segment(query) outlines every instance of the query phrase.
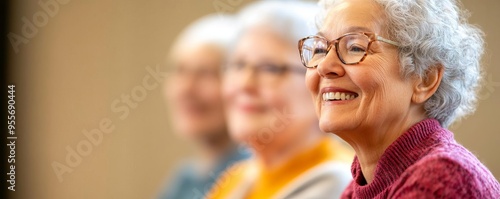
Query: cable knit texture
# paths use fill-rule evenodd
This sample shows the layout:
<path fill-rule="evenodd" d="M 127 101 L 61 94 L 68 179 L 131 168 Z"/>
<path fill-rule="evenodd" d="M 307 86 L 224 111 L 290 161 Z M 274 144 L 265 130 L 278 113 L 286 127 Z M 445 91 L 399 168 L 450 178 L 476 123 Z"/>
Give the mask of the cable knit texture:
<path fill-rule="evenodd" d="M 413 126 L 388 147 L 380 159 L 375 170 L 374 179 L 370 184 L 366 183 L 357 157 L 355 157 L 351 170 L 354 179 L 342 194 L 342 198 L 465 198 L 500 199 L 500 185 L 489 170 L 470 152 L 455 141 L 451 132 L 441 127 L 438 121 L 433 119 L 426 119 Z"/>

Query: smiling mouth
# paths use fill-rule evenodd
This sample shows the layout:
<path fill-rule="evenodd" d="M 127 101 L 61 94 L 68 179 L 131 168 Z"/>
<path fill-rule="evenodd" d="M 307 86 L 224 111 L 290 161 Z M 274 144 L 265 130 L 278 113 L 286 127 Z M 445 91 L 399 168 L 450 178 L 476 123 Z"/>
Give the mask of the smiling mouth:
<path fill-rule="evenodd" d="M 358 98 L 358 94 L 354 93 L 340 92 L 326 92 L 322 94 L 323 101 L 338 101 L 351 100 L 356 98 L 357 96 Z"/>

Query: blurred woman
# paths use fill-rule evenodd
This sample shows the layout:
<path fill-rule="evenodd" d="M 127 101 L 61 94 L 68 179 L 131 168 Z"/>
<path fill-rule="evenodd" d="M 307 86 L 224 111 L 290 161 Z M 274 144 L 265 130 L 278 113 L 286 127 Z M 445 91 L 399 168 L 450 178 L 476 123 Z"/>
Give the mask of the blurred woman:
<path fill-rule="evenodd" d="M 160 196 L 160 198 L 175 199 L 182 199 L 205 198 L 205 192 L 209 190 L 215 180 L 223 170 L 230 165 L 249 156 L 248 151 L 238 149 L 236 144 L 232 142 L 228 134 L 225 120 L 220 92 L 221 88 L 220 77 L 221 66 L 226 58 L 227 50 L 229 43 L 234 37 L 236 23 L 232 17 L 220 15 L 209 15 L 198 20 L 183 31 L 172 47 L 169 59 L 171 65 L 169 69 L 170 73 L 165 82 L 165 95 L 169 105 L 170 117 L 175 121 L 171 123 L 177 133 L 195 148 L 199 156 L 181 165 Z"/>
<path fill-rule="evenodd" d="M 296 1 L 289 2 L 263 1 L 251 5 L 240 12 L 240 22 L 243 26 L 225 69 L 223 91 L 230 135 L 238 141 L 246 143 L 254 152 L 255 158 L 236 165 L 226 171 L 214 186 L 208 198 L 254 199 L 271 198 L 337 198 L 350 180 L 349 171 L 349 164 L 353 156 L 343 145 L 319 131 L 311 99 L 304 84 L 305 69 L 301 65 L 296 43 L 299 38 L 314 32 L 314 15 L 317 7 L 315 4 Z"/>
<path fill-rule="evenodd" d="M 500 185 L 489 170 L 470 152 L 454 140 L 453 133 L 446 129 L 454 121 L 474 111 L 480 71 L 480 60 L 483 50 L 482 32 L 467 22 L 455 0 L 402 1 L 398 0 L 326 0 L 320 2 L 324 9 L 320 19 L 320 31 L 315 35 L 300 40 L 299 47 L 303 64 L 307 67 L 306 84 L 313 96 L 321 130 L 334 133 L 349 143 L 355 149 L 356 157 L 352 165 L 352 175 L 354 179 L 343 194 L 344 198 L 500 198 Z"/>

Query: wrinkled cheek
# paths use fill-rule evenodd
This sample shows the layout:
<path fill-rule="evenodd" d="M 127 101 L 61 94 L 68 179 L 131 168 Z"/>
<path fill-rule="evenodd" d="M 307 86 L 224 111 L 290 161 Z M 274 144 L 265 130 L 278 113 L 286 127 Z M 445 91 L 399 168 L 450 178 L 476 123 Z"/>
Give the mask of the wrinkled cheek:
<path fill-rule="evenodd" d="M 390 98 L 388 98 L 388 93 L 384 88 L 384 83 L 379 81 L 373 81 L 371 82 L 366 82 L 363 91 L 363 95 L 362 99 L 361 106 L 358 110 L 357 114 L 363 116 L 366 123 L 375 123 L 381 120 L 386 117 L 388 111 L 390 111 L 397 104 L 392 103 Z"/>

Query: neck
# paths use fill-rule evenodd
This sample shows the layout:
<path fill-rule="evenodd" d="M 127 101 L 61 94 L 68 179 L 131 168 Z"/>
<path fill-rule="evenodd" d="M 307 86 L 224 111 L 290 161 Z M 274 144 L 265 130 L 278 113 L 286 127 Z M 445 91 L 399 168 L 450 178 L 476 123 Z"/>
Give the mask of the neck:
<path fill-rule="evenodd" d="M 255 156 L 260 165 L 268 169 L 276 168 L 277 167 L 285 162 L 296 154 L 308 148 L 312 145 L 320 140 L 322 136 L 320 132 L 316 131 L 312 132 L 308 131 L 307 133 L 302 133 L 300 132 L 293 135 L 302 135 L 300 136 L 296 136 L 292 139 L 287 139 L 289 138 L 287 132 L 276 133 L 274 139 L 270 143 L 266 144 L 260 144 L 252 143 L 252 147 L 254 151 Z"/>
<path fill-rule="evenodd" d="M 199 146 L 198 150 L 201 157 L 202 165 L 205 165 L 203 170 L 209 170 L 216 166 L 217 163 L 223 158 L 227 156 L 228 152 L 237 147 L 235 143 L 230 139 L 227 133 L 219 134 L 221 136 L 212 137 L 208 139 L 204 139 Z"/>
<path fill-rule="evenodd" d="M 426 118 L 423 116 L 411 117 L 407 116 L 402 118 L 383 122 L 378 125 L 371 126 L 360 129 L 353 130 L 353 132 L 343 132 L 338 135 L 352 146 L 356 153 L 359 163 L 360 163 L 362 172 L 367 184 L 371 183 L 373 181 L 378 162 L 385 151 L 397 138 L 408 130 L 411 126 Z"/>

